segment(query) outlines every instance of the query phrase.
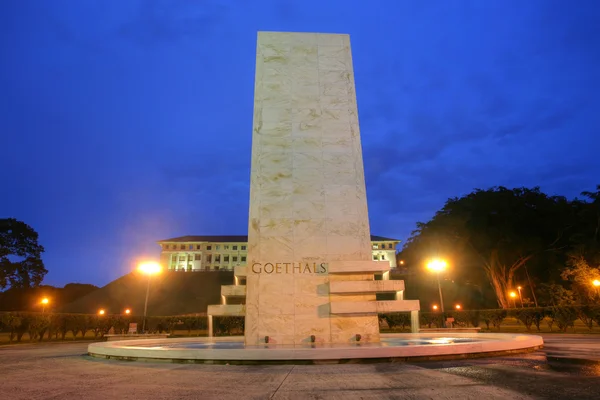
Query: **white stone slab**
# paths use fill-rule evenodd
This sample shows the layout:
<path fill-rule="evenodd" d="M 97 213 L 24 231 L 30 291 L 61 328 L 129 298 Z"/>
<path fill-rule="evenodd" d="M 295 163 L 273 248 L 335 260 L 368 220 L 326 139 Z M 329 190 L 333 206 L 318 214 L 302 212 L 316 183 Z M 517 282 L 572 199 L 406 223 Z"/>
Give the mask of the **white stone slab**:
<path fill-rule="evenodd" d="M 246 308 L 245 305 L 209 305 L 207 311 L 207 315 L 220 316 L 245 316 L 245 312 Z"/>
<path fill-rule="evenodd" d="M 369 261 L 330 261 L 328 264 L 328 270 L 330 274 L 337 274 L 360 273 L 376 273 L 388 271 L 390 270 L 390 266 L 389 262 L 375 261 L 367 260 Z"/>
<path fill-rule="evenodd" d="M 221 294 L 222 296 L 231 297 L 245 297 L 246 295 L 246 286 L 244 285 L 224 285 L 222 286 L 221 287 Z"/>
<path fill-rule="evenodd" d="M 330 281 L 330 293 L 336 293 L 340 294 L 349 293 L 373 293 L 394 292 L 403 291 L 405 287 L 404 285 L 404 281 L 398 280 L 379 280 L 375 281 Z"/>
<path fill-rule="evenodd" d="M 391 300 L 387 301 L 360 301 L 356 302 L 350 301 L 337 301 L 331 303 L 331 314 L 352 314 L 375 313 L 400 312 L 404 312 L 420 310 L 419 300 Z"/>
<path fill-rule="evenodd" d="M 234 276 L 239 277 L 246 277 L 247 275 L 247 267 L 245 266 L 235 266 L 234 269 Z"/>

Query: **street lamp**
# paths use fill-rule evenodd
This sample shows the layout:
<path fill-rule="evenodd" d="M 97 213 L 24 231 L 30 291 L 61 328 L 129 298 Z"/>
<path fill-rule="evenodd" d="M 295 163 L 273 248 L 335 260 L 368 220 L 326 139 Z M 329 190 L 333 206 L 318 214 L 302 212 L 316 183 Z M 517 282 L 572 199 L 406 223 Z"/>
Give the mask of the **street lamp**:
<path fill-rule="evenodd" d="M 130 315 L 131 314 L 131 310 L 129 309 L 125 309 L 124 312 L 126 315 Z"/>
<path fill-rule="evenodd" d="M 104 309 L 100 309 L 98 312 L 99 315 L 101 316 L 105 315 L 105 311 Z"/>
<path fill-rule="evenodd" d="M 436 259 L 430 261 L 427 265 L 427 269 L 436 273 L 440 300 L 441 311 L 444 312 L 444 307 L 442 291 L 439 277 L 440 273 L 444 271 L 447 267 L 447 262 L 442 260 Z"/>
<path fill-rule="evenodd" d="M 433 305 L 432 308 L 435 312 L 436 311 L 438 310 L 438 306 L 437 305 Z"/>
<path fill-rule="evenodd" d="M 142 332 L 145 333 L 145 327 L 146 321 L 148 300 L 149 296 L 150 282 L 152 276 L 161 272 L 161 267 L 159 263 L 153 262 L 143 262 L 138 267 L 138 271 L 144 274 L 148 275 L 147 289 L 146 294 L 144 309 L 143 320 Z"/>
<path fill-rule="evenodd" d="M 49 299 L 45 297 L 41 301 L 42 306 L 42 310 L 43 314 L 45 312 L 45 308 L 49 303 Z"/>
<path fill-rule="evenodd" d="M 599 298 L 600 296 L 600 280 L 596 279 L 592 281 L 592 285 L 596 288 L 596 291 Z"/>
<path fill-rule="evenodd" d="M 523 303 L 522 294 L 521 292 L 522 288 L 523 287 L 519 286 L 517 288 L 520 300 L 521 305 L 522 309 L 524 307 Z"/>
<path fill-rule="evenodd" d="M 458 304 L 455 306 L 456 310 L 460 310 L 461 309 L 461 305 L 459 304 Z"/>
<path fill-rule="evenodd" d="M 509 296 L 513 299 L 513 303 L 515 309 L 516 307 L 516 300 L 517 294 L 513 291 L 512 290 L 509 294 Z"/>

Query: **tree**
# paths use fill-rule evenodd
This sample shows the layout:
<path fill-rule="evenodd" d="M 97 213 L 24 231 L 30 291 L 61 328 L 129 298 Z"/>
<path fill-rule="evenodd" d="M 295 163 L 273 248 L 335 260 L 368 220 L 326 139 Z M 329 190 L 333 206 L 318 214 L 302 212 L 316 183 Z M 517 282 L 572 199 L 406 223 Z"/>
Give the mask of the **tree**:
<path fill-rule="evenodd" d="M 521 268 L 544 253 L 565 247 L 568 240 L 567 231 L 573 226 L 574 212 L 569 202 L 564 197 L 549 197 L 537 188 L 531 189 L 524 188 L 508 189 L 500 186 L 486 190 L 478 189 L 462 198 L 450 198 L 441 210 L 437 212 L 431 221 L 417 224 L 417 228 L 402 249 L 403 257 L 422 260 L 432 257 L 443 257 L 449 259 L 453 265 L 460 265 L 468 271 L 469 276 L 474 276 L 483 271 L 491 286 L 500 307 L 510 308 L 507 292 L 514 287 L 515 275 Z"/>
<path fill-rule="evenodd" d="M 34 229 L 25 223 L 12 218 L 0 219 L 0 290 L 9 287 L 21 287 L 26 288 L 40 285 L 47 271 L 41 258 L 44 248 L 38 244 L 38 234 Z"/>
<path fill-rule="evenodd" d="M 583 254 L 577 250 L 575 250 L 569 254 L 569 258 L 567 263 L 567 267 L 562 272 L 561 277 L 566 280 L 570 281 L 572 284 L 572 289 L 579 303 L 582 304 L 594 303 L 595 298 L 597 295 L 597 289 L 592 285 L 592 281 L 600 279 L 600 268 L 591 267 Z"/>

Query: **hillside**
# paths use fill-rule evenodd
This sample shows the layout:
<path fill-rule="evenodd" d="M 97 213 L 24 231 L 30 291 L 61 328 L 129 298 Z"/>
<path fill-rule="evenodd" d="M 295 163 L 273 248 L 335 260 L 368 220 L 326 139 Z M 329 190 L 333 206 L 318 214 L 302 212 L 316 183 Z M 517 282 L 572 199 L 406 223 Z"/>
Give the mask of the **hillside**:
<path fill-rule="evenodd" d="M 31 311 L 38 312 L 42 310 L 42 306 L 40 302 L 42 298 L 48 298 L 50 302 L 46 309 L 54 311 L 60 305 L 71 303 L 84 296 L 98 289 L 98 287 L 90 284 L 70 283 L 61 288 L 47 285 L 31 288 L 11 288 L 0 293 L 0 311 Z"/>
<path fill-rule="evenodd" d="M 161 274 L 152 278 L 150 288 L 150 295 L 148 305 L 148 315 L 160 316 L 205 313 L 209 304 L 220 304 L 220 286 L 233 284 L 233 271 L 217 271 L 185 272 L 166 271 Z M 147 284 L 147 277 L 136 272 L 132 272 L 81 298 L 60 308 L 59 311 L 73 313 L 96 313 L 100 308 L 105 309 L 108 314 L 119 314 L 129 307 L 134 315 L 142 315 L 144 306 Z"/>

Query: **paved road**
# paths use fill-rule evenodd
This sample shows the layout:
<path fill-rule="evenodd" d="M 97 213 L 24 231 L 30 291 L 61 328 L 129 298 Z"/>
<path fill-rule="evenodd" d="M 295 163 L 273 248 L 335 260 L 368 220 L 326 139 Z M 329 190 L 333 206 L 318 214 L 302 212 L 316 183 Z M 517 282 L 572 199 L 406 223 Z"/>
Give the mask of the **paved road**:
<path fill-rule="evenodd" d="M 548 362 L 544 351 L 507 357 L 454 361 L 411 363 L 352 364 L 305 366 L 252 366 L 198 365 L 112 361 L 86 357 L 87 343 L 62 343 L 9 346 L 0 347 L 0 398 L 5 399 L 191 399 L 430 399 L 533 399 L 541 398 L 564 399 L 600 399 L 600 363 L 584 365 Z M 600 338 L 570 335 L 559 339 L 553 336 L 548 339 L 550 353 L 565 353 L 571 348 L 597 356 L 600 350 Z"/>

